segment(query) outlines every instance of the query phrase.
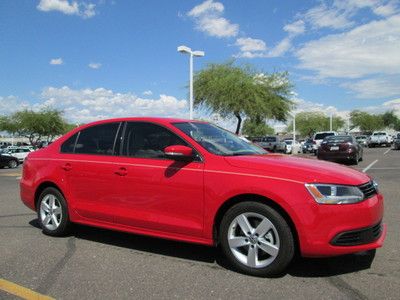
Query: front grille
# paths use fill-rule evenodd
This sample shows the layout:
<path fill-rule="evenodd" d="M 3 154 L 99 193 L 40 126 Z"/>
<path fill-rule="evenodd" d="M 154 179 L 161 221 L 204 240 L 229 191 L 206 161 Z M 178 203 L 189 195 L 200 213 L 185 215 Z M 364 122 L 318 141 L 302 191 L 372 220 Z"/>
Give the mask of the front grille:
<path fill-rule="evenodd" d="M 366 199 L 370 198 L 374 195 L 377 194 L 377 191 L 372 181 L 369 182 L 364 184 L 363 184 L 357 187 L 363 192 L 365 200 Z"/>
<path fill-rule="evenodd" d="M 331 244 L 337 246 L 352 246 L 366 244 L 376 241 L 380 236 L 382 232 L 382 226 L 381 222 L 374 226 L 366 228 L 355 230 L 343 232 L 337 235 L 332 239 Z"/>

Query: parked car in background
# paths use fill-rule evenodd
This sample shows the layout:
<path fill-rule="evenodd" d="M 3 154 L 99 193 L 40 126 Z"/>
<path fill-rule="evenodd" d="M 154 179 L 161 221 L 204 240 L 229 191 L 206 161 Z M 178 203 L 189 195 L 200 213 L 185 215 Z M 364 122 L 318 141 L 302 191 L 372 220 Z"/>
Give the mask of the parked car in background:
<path fill-rule="evenodd" d="M 3 149 L 11 145 L 9 142 L 0 142 L 0 149 Z"/>
<path fill-rule="evenodd" d="M 356 140 L 353 136 L 347 135 L 339 135 L 335 136 L 329 136 L 324 139 L 321 144 L 318 150 L 317 155 L 318 159 L 324 160 L 335 161 L 344 161 L 356 164 L 363 159 L 363 148 Z"/>
<path fill-rule="evenodd" d="M 391 139 L 390 135 L 386 132 L 381 131 L 377 131 L 372 133 L 368 140 L 368 147 L 385 146 L 390 146 L 391 144 Z"/>
<path fill-rule="evenodd" d="M 7 154 L 17 158 L 20 161 L 18 162 L 23 162 L 29 153 L 33 151 L 31 148 L 27 147 L 18 147 L 14 148 L 7 148 L 4 154 Z"/>
<path fill-rule="evenodd" d="M 293 139 L 285 139 L 284 142 L 286 144 L 285 153 L 288 154 L 301 153 L 301 145 L 296 140 L 294 144 L 293 141 Z"/>
<path fill-rule="evenodd" d="M 0 168 L 8 167 L 9 168 L 16 168 L 19 164 L 19 163 L 18 159 L 14 157 L 9 155 L 5 155 L 2 153 L 0 153 Z"/>
<path fill-rule="evenodd" d="M 66 235 L 72 223 L 76 223 L 169 239 L 220 247 L 228 264 L 240 272 L 257 276 L 275 276 L 282 274 L 297 254 L 309 257 L 333 256 L 375 249 L 383 245 L 387 229 L 383 221 L 383 198 L 375 182 L 367 174 L 342 166 L 315 160 L 269 154 L 258 146 L 246 143 L 234 134 L 206 122 L 180 119 L 152 118 L 120 118 L 87 124 L 76 128 L 44 149 L 31 153 L 24 164 L 20 186 L 20 195 L 24 204 L 37 213 L 39 225 L 45 234 L 52 236 Z M 53 244 L 64 242 L 54 239 Z M 28 222 L 31 216 L 25 216 Z"/>
<path fill-rule="evenodd" d="M 361 146 L 366 147 L 368 146 L 368 137 L 365 135 L 360 135 L 355 137 L 356 140 Z"/>
<path fill-rule="evenodd" d="M 278 136 L 266 136 L 264 137 L 254 138 L 253 142 L 255 143 L 264 149 L 271 152 L 284 152 L 285 150 L 285 142 L 281 141 Z"/>
<path fill-rule="evenodd" d="M 321 143 L 324 139 L 325 138 L 329 136 L 333 136 L 337 135 L 337 133 L 333 131 L 325 131 L 321 132 L 318 132 L 314 134 L 313 139 L 313 151 L 316 155 L 318 149 L 321 144 Z"/>
<path fill-rule="evenodd" d="M 305 140 L 302 146 L 302 152 L 305 153 L 312 153 L 313 151 L 313 139 L 309 138 Z"/>
<path fill-rule="evenodd" d="M 393 148 L 396 150 L 400 150 L 400 133 L 398 133 L 395 137 L 393 141 Z"/>

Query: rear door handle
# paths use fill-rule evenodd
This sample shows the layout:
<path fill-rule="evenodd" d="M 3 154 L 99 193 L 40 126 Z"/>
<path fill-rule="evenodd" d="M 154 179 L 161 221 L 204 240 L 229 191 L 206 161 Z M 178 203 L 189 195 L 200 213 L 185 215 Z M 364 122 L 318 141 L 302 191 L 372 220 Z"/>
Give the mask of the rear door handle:
<path fill-rule="evenodd" d="M 113 172 L 117 175 L 122 176 L 126 176 L 127 174 L 127 169 L 124 167 L 120 167 L 117 171 Z"/>
<path fill-rule="evenodd" d="M 67 164 L 64 164 L 61 168 L 66 171 L 70 171 L 72 168 L 72 167 L 70 163 L 65 163 Z"/>

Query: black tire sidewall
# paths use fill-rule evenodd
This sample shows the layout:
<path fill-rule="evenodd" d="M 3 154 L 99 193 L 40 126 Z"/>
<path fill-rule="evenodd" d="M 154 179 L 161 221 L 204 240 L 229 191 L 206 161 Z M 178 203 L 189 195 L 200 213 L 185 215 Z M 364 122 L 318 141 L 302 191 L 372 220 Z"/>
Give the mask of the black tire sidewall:
<path fill-rule="evenodd" d="M 40 195 L 38 199 L 37 206 L 37 210 L 38 222 L 43 231 L 46 235 L 55 236 L 64 236 L 69 232 L 70 223 L 68 211 L 68 207 L 65 199 L 61 192 L 57 189 L 53 187 L 48 187 L 43 190 Z M 40 213 L 40 205 L 42 200 L 45 196 L 50 194 L 54 195 L 60 203 L 62 210 L 62 219 L 60 224 L 56 230 L 50 230 L 43 225 L 41 220 Z"/>
<path fill-rule="evenodd" d="M 234 206 L 227 211 L 221 222 L 219 230 L 219 239 L 221 250 L 230 265 L 237 271 L 245 274 L 262 277 L 275 277 L 282 274 L 293 259 L 295 252 L 295 244 L 293 234 L 286 220 L 275 210 L 270 206 L 257 202 L 242 202 Z M 271 264 L 263 268 L 258 269 L 245 266 L 236 259 L 229 247 L 227 236 L 229 226 L 234 219 L 239 215 L 248 212 L 252 212 L 260 214 L 268 218 L 274 225 L 278 233 L 280 242 L 280 247 L 279 254 Z"/>

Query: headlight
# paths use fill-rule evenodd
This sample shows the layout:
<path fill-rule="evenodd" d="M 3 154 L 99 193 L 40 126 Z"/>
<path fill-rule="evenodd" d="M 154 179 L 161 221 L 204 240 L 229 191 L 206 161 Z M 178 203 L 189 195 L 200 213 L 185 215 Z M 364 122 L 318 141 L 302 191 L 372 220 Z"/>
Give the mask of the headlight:
<path fill-rule="evenodd" d="M 310 193 L 318 203 L 323 204 L 351 204 L 363 201 L 364 195 L 358 187 L 352 186 L 337 185 L 323 184 L 304 184 Z"/>
<path fill-rule="evenodd" d="M 372 182 L 375 189 L 377 193 L 379 193 L 378 184 L 374 179 Z"/>

